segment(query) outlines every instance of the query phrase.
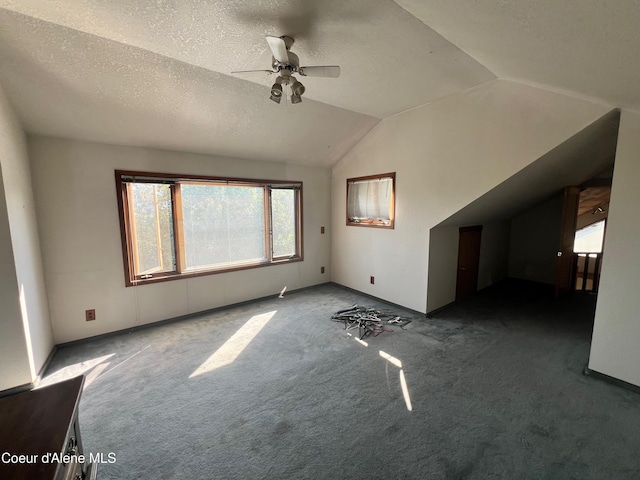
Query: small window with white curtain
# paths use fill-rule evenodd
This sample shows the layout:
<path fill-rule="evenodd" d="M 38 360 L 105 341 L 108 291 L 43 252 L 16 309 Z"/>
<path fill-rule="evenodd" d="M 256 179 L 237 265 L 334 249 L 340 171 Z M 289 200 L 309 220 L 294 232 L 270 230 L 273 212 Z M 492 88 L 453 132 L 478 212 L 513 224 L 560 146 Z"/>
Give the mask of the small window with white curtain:
<path fill-rule="evenodd" d="M 395 172 L 369 176 L 352 178 L 347 179 L 347 226 L 361 226 L 381 228 L 394 228 L 395 206 Z"/>

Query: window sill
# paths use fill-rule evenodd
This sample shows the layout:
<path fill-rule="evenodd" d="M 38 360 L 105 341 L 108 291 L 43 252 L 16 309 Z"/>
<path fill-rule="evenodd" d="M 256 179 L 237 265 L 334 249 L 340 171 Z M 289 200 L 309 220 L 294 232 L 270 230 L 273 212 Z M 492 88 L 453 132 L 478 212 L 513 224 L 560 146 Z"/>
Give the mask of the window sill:
<path fill-rule="evenodd" d="M 170 281 L 224 273 L 227 273 L 244 270 L 280 265 L 302 261 L 303 257 L 292 257 L 294 258 L 276 259 L 270 262 L 262 262 L 221 267 L 213 269 L 195 269 L 179 273 L 175 273 L 159 274 L 150 278 L 136 279 L 125 278 L 126 287 L 132 287 Z"/>
<path fill-rule="evenodd" d="M 394 222 L 392 221 L 387 223 L 380 221 L 363 221 L 355 222 L 347 219 L 346 225 L 349 226 L 365 227 L 385 229 L 394 229 Z"/>

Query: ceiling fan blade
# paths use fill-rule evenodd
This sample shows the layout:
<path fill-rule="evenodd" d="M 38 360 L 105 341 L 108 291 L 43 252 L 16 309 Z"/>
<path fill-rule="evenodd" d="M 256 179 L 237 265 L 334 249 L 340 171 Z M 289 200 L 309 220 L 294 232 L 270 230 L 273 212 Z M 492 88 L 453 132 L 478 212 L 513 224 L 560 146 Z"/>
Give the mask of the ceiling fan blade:
<path fill-rule="evenodd" d="M 270 75 L 275 73 L 277 73 L 271 70 L 248 70 L 246 71 L 232 71 L 231 74 L 243 76 L 256 76 L 261 74 L 264 75 Z"/>
<path fill-rule="evenodd" d="M 301 76 L 318 77 L 338 78 L 340 75 L 340 66 L 306 66 L 304 67 L 299 67 L 298 71 Z"/>
<path fill-rule="evenodd" d="M 270 36 L 266 36 L 266 39 L 272 52 L 273 56 L 278 62 L 285 63 L 289 63 L 289 58 L 286 46 L 285 40 L 280 37 Z"/>

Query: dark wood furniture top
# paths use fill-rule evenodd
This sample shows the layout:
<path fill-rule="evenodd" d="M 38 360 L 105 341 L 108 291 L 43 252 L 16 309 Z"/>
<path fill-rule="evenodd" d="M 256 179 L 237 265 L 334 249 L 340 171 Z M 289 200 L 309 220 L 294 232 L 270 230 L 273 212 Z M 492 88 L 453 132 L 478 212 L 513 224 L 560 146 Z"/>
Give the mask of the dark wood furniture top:
<path fill-rule="evenodd" d="M 74 432 L 77 428 L 77 419 L 78 407 L 84 381 L 84 377 L 80 376 L 56 384 L 6 397 L 0 399 L 0 455 L 4 455 L 0 462 L 0 478 L 16 480 L 29 479 L 40 479 L 44 480 L 60 478 L 61 471 L 68 467 L 56 461 L 46 463 L 42 461 L 44 455 L 51 454 L 62 455 L 71 451 L 81 454 L 81 443 L 74 451 L 68 442 L 80 442 Z M 17 460 L 13 455 L 25 455 L 22 462 Z"/>

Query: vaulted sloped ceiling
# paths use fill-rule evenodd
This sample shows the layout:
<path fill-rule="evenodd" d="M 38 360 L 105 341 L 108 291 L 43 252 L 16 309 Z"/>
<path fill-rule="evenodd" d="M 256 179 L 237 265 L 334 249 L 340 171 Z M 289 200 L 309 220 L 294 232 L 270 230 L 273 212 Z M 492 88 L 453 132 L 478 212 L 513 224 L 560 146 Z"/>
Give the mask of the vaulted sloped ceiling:
<path fill-rule="evenodd" d="M 393 2 L 380 0 L 363 2 L 319 1 L 214 1 L 149 2 L 145 0 L 89 2 L 22 0 L 0 2 L 0 81 L 29 132 L 121 144 L 149 146 L 237 157 L 330 166 L 371 129 L 380 119 L 495 78 L 492 73 Z M 304 65 L 340 65 L 343 73 L 339 79 L 305 78 L 306 91 L 301 105 L 276 105 L 267 98 L 273 78 L 259 76 L 250 80 L 229 74 L 234 70 L 270 68 L 271 56 L 264 35 L 293 35 L 295 51 Z"/>
<path fill-rule="evenodd" d="M 452 2 L 441 0 L 290 0 L 146 1 L 0 0 L 0 84 L 12 103 L 27 132 L 126 145 L 137 145 L 234 157 L 331 166 L 381 119 L 502 77 L 542 85 L 596 97 L 613 106 L 635 108 L 640 105 L 640 65 L 635 60 L 640 42 L 635 26 L 638 8 L 633 0 L 596 4 L 579 0 Z M 235 70 L 269 68 L 271 57 L 264 35 L 286 35 L 295 37 L 293 49 L 304 65 L 341 65 L 341 78 L 303 78 L 307 90 L 300 105 L 276 104 L 267 99 L 272 77 L 239 78 L 230 74 Z"/>
<path fill-rule="evenodd" d="M 512 79 L 555 88 L 600 99 L 617 107 L 640 110 L 640 63 L 637 58 L 640 47 L 640 3 L 636 0 L 595 1 L 573 0 L 488 0 L 480 1 L 420 0 L 397 0 L 398 4 L 441 34 L 501 78 Z"/>

